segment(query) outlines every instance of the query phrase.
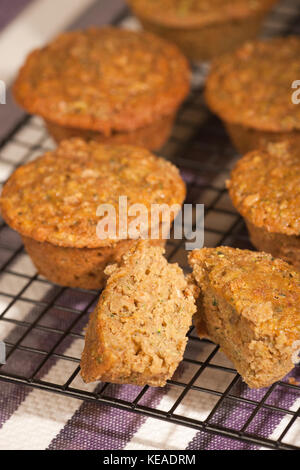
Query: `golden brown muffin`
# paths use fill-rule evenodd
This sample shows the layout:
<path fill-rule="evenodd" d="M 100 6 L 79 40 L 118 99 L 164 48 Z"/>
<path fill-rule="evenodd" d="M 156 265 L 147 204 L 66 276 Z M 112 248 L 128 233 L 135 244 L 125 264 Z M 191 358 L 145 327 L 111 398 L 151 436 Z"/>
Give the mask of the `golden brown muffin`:
<path fill-rule="evenodd" d="M 265 17 L 277 0 L 163 0 L 128 0 L 129 5 L 141 22 L 144 28 L 177 44 L 188 57 L 193 60 L 208 60 L 214 57 L 225 53 L 237 47 L 247 40 L 254 39 L 257 35 Z"/>
<path fill-rule="evenodd" d="M 201 291 L 198 301 L 198 311 L 195 317 L 195 325 L 199 335 L 208 337 L 219 345 L 232 362 L 246 383 L 252 388 L 266 387 L 285 376 L 294 366 L 293 361 L 300 344 L 300 275 L 282 260 L 273 258 L 268 254 L 236 249 L 224 246 L 216 248 L 207 248 L 193 251 L 189 257 L 189 262 L 193 269 L 193 276 Z"/>
<path fill-rule="evenodd" d="M 300 146 L 300 106 L 293 103 L 292 98 L 293 93 L 292 84 L 300 74 L 300 64 L 299 60 L 300 48 L 300 37 L 291 36 L 284 38 L 277 38 L 266 41 L 258 41 L 246 44 L 233 53 L 224 56 L 214 63 L 207 81 L 205 95 L 208 106 L 223 120 L 233 142 L 239 151 L 243 153 L 260 148 L 270 141 L 280 141 L 294 138 L 296 145 Z"/>
<path fill-rule="evenodd" d="M 3 217 L 9 225 L 21 234 L 26 248 L 39 272 L 51 281 L 67 286 L 89 288 L 102 288 L 104 276 L 103 271 L 107 264 L 118 260 L 137 241 L 129 239 L 127 234 L 119 233 L 119 196 L 127 196 L 128 208 L 136 203 L 144 204 L 149 213 L 152 204 L 182 204 L 185 196 L 185 186 L 176 167 L 168 162 L 153 155 L 147 150 L 136 147 L 102 145 L 92 141 L 88 143 L 79 139 L 72 139 L 61 143 L 57 150 L 50 152 L 17 169 L 5 185 L 0 202 Z M 117 222 L 115 239 L 113 234 L 108 238 L 100 238 L 96 230 L 101 217 L 96 214 L 98 206 L 110 203 L 115 210 Z M 153 244 L 163 244 L 160 233 Z M 127 223 L 136 218 L 128 216 Z M 170 211 L 170 222 L 175 214 Z"/>
<path fill-rule="evenodd" d="M 107 267 L 106 273 L 109 277 L 105 288 L 100 297 L 98 304 L 89 321 L 81 363 L 81 374 L 85 382 L 91 382 L 96 380 L 143 385 L 164 386 L 167 379 L 171 378 L 183 356 L 187 340 L 186 335 L 196 309 L 194 298 L 182 271 L 177 264 L 169 264 L 164 257 L 162 248 L 152 247 L 144 241 L 140 243 L 123 257 L 120 264 Z"/>
<path fill-rule="evenodd" d="M 109 27 L 98 29 L 93 27 L 85 31 L 74 31 L 61 34 L 55 40 L 45 47 L 32 52 L 21 69 L 14 86 L 14 94 L 18 103 L 29 112 L 41 116 L 45 121 L 51 134 L 58 142 L 63 139 L 76 136 L 88 140 L 96 140 L 102 143 L 131 144 L 152 148 L 159 148 L 168 137 L 177 109 L 189 91 L 189 69 L 186 59 L 175 46 L 148 33 L 135 32 Z"/>
<path fill-rule="evenodd" d="M 300 270 L 300 149 L 292 142 L 281 142 L 283 143 L 270 144 L 263 150 L 253 151 L 245 155 L 236 165 L 227 184 L 230 196 L 234 205 L 238 211 L 245 219 L 253 245 L 260 250 L 271 253 L 274 257 L 279 257 L 292 264 Z"/>

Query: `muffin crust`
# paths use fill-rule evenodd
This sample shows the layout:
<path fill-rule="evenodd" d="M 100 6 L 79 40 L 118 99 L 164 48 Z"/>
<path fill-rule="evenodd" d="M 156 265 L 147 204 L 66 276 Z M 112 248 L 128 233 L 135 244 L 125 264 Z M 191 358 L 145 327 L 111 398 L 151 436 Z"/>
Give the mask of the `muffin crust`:
<path fill-rule="evenodd" d="M 5 185 L 0 200 L 2 214 L 7 223 L 21 234 L 25 247 L 32 259 L 39 273 L 51 281 L 66 286 L 90 289 L 99 289 L 103 287 L 104 279 L 104 270 L 107 264 L 118 262 L 123 254 L 137 244 L 137 240 L 123 227 L 119 232 L 119 197 L 127 196 L 128 208 L 137 203 L 141 203 L 148 211 L 149 228 L 153 228 L 151 224 L 151 207 L 153 203 L 175 205 L 168 216 L 171 223 L 180 208 L 185 196 L 185 186 L 176 168 L 168 162 L 139 147 L 100 145 L 95 142 L 87 143 L 79 139 L 61 142 L 58 149 L 43 156 L 17 169 Z M 101 214 L 97 215 L 97 208 L 103 204 L 109 204 L 116 216 L 116 234 L 100 238 L 97 232 L 97 226 L 101 219 Z M 159 225 L 156 238 L 148 240 L 150 244 L 162 246 L 166 243 Z M 128 228 L 132 218 L 128 214 L 127 221 Z M 136 236 L 150 236 L 146 231 Z"/>
<path fill-rule="evenodd" d="M 198 311 L 195 317 L 195 325 L 200 336 L 207 336 L 219 345 L 233 363 L 247 384 L 254 388 L 265 387 L 280 379 L 293 368 L 292 358 L 300 338 L 300 275 L 281 259 L 274 259 L 271 255 L 226 247 L 217 247 L 193 251 L 188 258 L 193 270 L 193 276 L 201 291 L 198 301 Z"/>
<path fill-rule="evenodd" d="M 265 228 L 269 232 L 281 233 L 287 235 L 300 235 L 300 150 L 292 141 L 273 144 L 269 144 L 264 150 L 252 151 L 239 160 L 232 172 L 230 181 L 227 182 L 229 193 L 234 205 L 240 214 L 256 226 Z"/>
<path fill-rule="evenodd" d="M 189 68 L 186 60 L 176 47 L 148 33 L 138 33 L 110 27 L 100 28 L 91 28 L 85 31 L 64 32 L 48 45 L 31 53 L 24 64 L 14 85 L 14 94 L 17 102 L 29 112 L 37 114 L 49 121 L 64 126 L 98 131 L 107 136 L 118 131 L 130 131 L 149 125 L 158 117 L 172 115 L 189 91 Z"/>
<path fill-rule="evenodd" d="M 151 0 L 127 0 L 145 29 L 176 44 L 190 60 L 203 61 L 210 60 L 214 57 L 224 54 L 238 47 L 247 40 L 255 39 L 261 28 L 264 18 L 277 0 L 256 0 L 252 1 L 244 0 Z"/>
<path fill-rule="evenodd" d="M 205 26 L 208 24 L 214 24 L 230 20 L 238 20 L 269 9 L 277 0 L 256 0 L 252 1 L 246 0 L 150 0 L 128 0 L 128 2 L 137 13 L 157 23 L 180 28 L 185 27 Z"/>
<path fill-rule="evenodd" d="M 132 145 L 152 150 L 157 150 L 161 148 L 168 139 L 171 133 L 175 117 L 176 117 L 174 112 L 172 115 L 160 117 L 148 125 L 131 131 L 114 132 L 110 135 L 104 135 L 103 133 L 93 130 L 84 129 L 73 127 L 61 126 L 48 120 L 44 120 L 49 133 L 56 142 L 59 143 L 64 140 L 76 137 L 88 141 L 88 142 L 92 140 L 107 145 Z"/>
<path fill-rule="evenodd" d="M 79 248 L 84 247 L 92 248 L 114 244 L 119 240 L 101 240 L 96 233 L 96 228 L 99 218 L 96 214 L 97 207 L 101 204 L 113 204 L 118 217 L 119 196 L 127 196 L 129 205 L 142 202 L 149 210 L 152 203 L 182 204 L 185 194 L 185 186 L 176 167 L 163 159 L 155 156 L 145 149 L 129 146 L 104 146 L 93 142 L 87 143 L 79 139 L 73 139 L 64 142 L 55 150 L 17 169 L 10 178 L 4 187 L 0 201 L 3 216 L 7 223 L 21 234 L 41 242 L 47 242 L 58 246 Z"/>
<path fill-rule="evenodd" d="M 300 157 L 299 147 L 293 139 L 292 141 L 269 144 L 262 150 L 254 151 L 247 154 L 238 162 L 231 175 L 231 180 L 227 182 L 230 196 L 238 212 L 244 217 L 249 233 L 252 244 L 261 251 L 271 253 L 274 257 L 278 257 L 300 269 L 300 195 L 299 191 L 300 183 Z"/>
<path fill-rule="evenodd" d="M 292 83 L 300 73 L 299 55 L 300 51 L 300 38 L 295 36 L 283 38 L 277 38 L 266 41 L 255 41 L 244 45 L 236 51 L 215 61 L 207 81 L 206 90 L 206 99 L 210 108 L 227 123 L 241 125 L 247 128 L 270 132 L 289 132 L 300 129 L 300 108 L 292 103 Z"/>

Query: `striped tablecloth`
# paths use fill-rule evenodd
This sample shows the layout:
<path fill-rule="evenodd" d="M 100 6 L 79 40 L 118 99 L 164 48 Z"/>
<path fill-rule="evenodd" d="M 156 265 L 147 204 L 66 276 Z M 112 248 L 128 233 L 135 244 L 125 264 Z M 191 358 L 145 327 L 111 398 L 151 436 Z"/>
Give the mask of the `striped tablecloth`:
<path fill-rule="evenodd" d="M 221 449 L 258 449 L 254 445 L 165 422 L 95 403 L 86 402 L 24 386 L 0 381 L 0 449 L 108 449 L 164 449 L 216 450 Z M 6 49 L 7 62 L 0 65 L 0 79 L 4 78 L 9 83 L 26 51 L 33 45 L 43 43 L 59 30 L 65 29 L 94 4 L 93 0 L 17 0 L 13 2 L 2 0 L 0 8 L 0 53 L 14 37 L 18 42 L 19 51 L 14 62 L 9 56 L 15 52 L 16 43 L 11 45 L 11 53 Z M 39 300 L 56 298 L 56 304 L 87 312 L 76 326 L 76 331 L 82 332 L 88 316 L 96 300 L 92 295 L 69 289 L 61 291 L 56 287 L 41 283 L 37 278 L 25 291 L 25 296 Z M 249 399 L 249 403 L 225 402 L 214 417 L 215 422 L 223 426 L 235 428 L 242 427 L 252 412 L 251 400 L 258 401 L 265 394 L 265 390 L 252 391 L 239 381 L 237 393 L 245 398 Z M 274 439 L 279 436 L 290 418 L 263 408 L 252 421 L 249 432 Z M 205 419 L 219 398 L 214 395 L 190 391 L 180 406 L 179 412 L 198 420 Z M 150 388 L 143 398 L 143 404 L 163 410 L 170 409 L 179 394 L 175 388 L 169 385 L 161 389 Z M 73 363 L 54 358 L 39 371 L 40 376 L 50 382 L 63 383 L 72 373 L 75 367 Z M 0 313 L 8 308 L 6 318 L 12 318 L 27 322 L 37 314 L 36 307 L 21 300 L 9 307 L 9 299 L 0 296 Z M 268 404 L 295 411 L 300 407 L 299 389 L 287 392 L 278 386 L 268 398 Z M 207 388 L 224 391 L 232 379 L 232 375 L 209 368 L 199 379 L 198 383 Z M 26 340 L 26 347 L 51 349 L 54 339 L 43 335 L 41 331 L 33 330 Z M 12 344 L 22 333 L 22 329 L 9 322 L 0 321 L 0 339 Z M 53 308 L 47 320 L 53 329 L 66 327 L 73 319 L 62 309 Z M 21 276 L 18 281 L 7 274 L 0 277 L 0 289 L 14 295 L 24 288 L 24 280 Z M 60 352 L 78 359 L 82 350 L 83 342 L 82 338 L 73 339 L 69 337 L 60 346 Z M 34 359 L 20 351 L 12 368 L 16 374 L 20 371 L 33 371 L 37 366 Z M 130 401 L 136 397 L 140 389 L 133 386 L 115 386 L 109 388 L 110 395 Z M 35 270 L 26 254 L 21 251 L 12 264 L 15 271 L 34 274 Z M 299 417 L 283 441 L 300 446 L 300 420 Z M 193 357 L 203 361 L 210 353 L 212 345 L 208 343 L 201 343 L 201 347 L 194 348 L 189 344 Z M 8 229 L 1 233 L 1 243 L 14 243 L 19 247 L 20 241 L 17 235 Z M 121 0 L 113 2 L 98 2 L 104 19 L 107 6 L 116 10 L 123 4 Z M 18 150 L 7 145 L 2 152 L 7 161 L 18 158 Z M 37 139 L 44 131 L 38 126 L 27 129 L 27 139 Z M 189 379 L 191 372 L 187 366 L 181 366 L 175 374 L 182 380 Z M 220 352 L 213 358 L 216 363 L 231 367 L 230 363 Z M 75 385 L 86 390 L 93 390 L 96 384 L 84 385 L 77 376 Z M 7 167 L 0 166 L 0 178 L 7 177 Z M 0 251 L 0 261 L 5 263 L 5 253 Z M 293 370 L 292 375 L 296 381 L 300 379 Z M 11 112 L 9 103 L 5 112 Z M 61 15 L 57 23 L 57 10 Z"/>

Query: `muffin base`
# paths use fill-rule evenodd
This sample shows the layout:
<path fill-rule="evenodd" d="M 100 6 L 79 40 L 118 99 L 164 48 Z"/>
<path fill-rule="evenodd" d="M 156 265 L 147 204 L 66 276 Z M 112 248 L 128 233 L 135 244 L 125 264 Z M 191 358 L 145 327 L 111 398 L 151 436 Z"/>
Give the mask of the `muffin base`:
<path fill-rule="evenodd" d="M 130 248 L 137 244 L 138 240 L 122 240 L 111 246 L 96 248 L 73 248 L 56 246 L 46 242 L 39 242 L 31 238 L 22 236 L 22 239 L 26 250 L 33 262 L 38 272 L 50 281 L 63 286 L 72 287 L 79 287 L 85 289 L 100 289 L 104 287 L 106 277 L 104 273 L 104 270 L 108 264 L 119 262 L 123 254 L 127 252 Z M 165 240 L 148 240 L 151 245 L 158 245 L 163 247 L 165 244 Z"/>
<path fill-rule="evenodd" d="M 280 132 L 273 132 L 261 131 L 254 129 L 246 127 L 242 125 L 233 124 L 225 122 L 224 124 L 233 144 L 240 154 L 245 154 L 252 150 L 257 150 L 266 146 L 270 142 L 277 142 L 284 141 L 292 139 L 295 143 L 300 149 L 300 131 Z"/>
<path fill-rule="evenodd" d="M 144 29 L 163 37 L 171 42 L 175 43 L 190 60 L 199 61 L 206 61 L 230 51 L 241 45 L 244 42 L 255 38 L 259 32 L 267 12 L 261 12 L 245 19 L 230 21 L 223 23 L 199 27 L 168 27 L 164 25 L 158 24 L 138 15 L 137 15 Z"/>
<path fill-rule="evenodd" d="M 270 253 L 275 257 L 280 258 L 292 265 L 298 270 L 300 270 L 300 236 L 289 236 L 284 234 L 268 232 L 267 230 L 256 226 L 247 220 L 245 220 L 249 233 L 252 244 L 259 250 Z"/>
<path fill-rule="evenodd" d="M 170 136 L 175 117 L 175 112 L 171 115 L 165 116 L 155 120 L 152 124 L 135 130 L 130 132 L 116 132 L 108 136 L 106 136 L 100 132 L 86 129 L 62 126 L 47 120 L 44 120 L 47 129 L 49 133 L 57 143 L 65 139 L 69 139 L 73 137 L 79 137 L 86 141 L 93 140 L 105 144 L 125 144 L 138 146 L 146 148 L 150 150 L 157 150 L 163 146 Z"/>

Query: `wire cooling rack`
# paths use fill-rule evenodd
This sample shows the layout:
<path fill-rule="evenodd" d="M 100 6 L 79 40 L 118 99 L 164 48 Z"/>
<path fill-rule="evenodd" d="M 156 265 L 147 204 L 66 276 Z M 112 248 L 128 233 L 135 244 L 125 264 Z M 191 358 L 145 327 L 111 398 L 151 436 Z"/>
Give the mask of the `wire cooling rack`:
<path fill-rule="evenodd" d="M 122 393 L 122 387 L 106 383 L 85 386 L 79 377 L 79 353 L 83 344 L 83 329 L 98 297 L 99 292 L 65 288 L 52 284 L 37 274 L 24 250 L 20 237 L 1 221 L 0 234 L 0 331 L 6 330 L 7 363 L 0 368 L 0 380 L 20 384 L 88 401 L 104 404 L 202 431 L 273 449 L 297 449 L 295 445 L 288 442 L 287 438 L 296 422 L 300 420 L 300 409 L 291 406 L 300 395 L 300 388 L 295 378 L 299 369 L 295 369 L 290 376 L 267 389 L 251 392 L 214 343 L 198 339 L 193 329 L 188 333 L 189 341 L 183 362 L 167 386 L 172 391 L 173 405 L 167 409 L 162 409 L 147 399 L 152 390 L 148 386 L 132 388 L 130 399 Z M 243 221 L 231 205 L 225 186 L 230 170 L 239 156 L 235 152 L 221 124 L 205 107 L 203 100 L 203 85 L 208 68 L 205 64 L 193 67 L 193 90 L 181 109 L 170 140 L 159 153 L 179 167 L 187 185 L 188 192 L 186 203 L 205 203 L 205 246 L 214 246 L 222 244 L 243 248 L 251 248 Z M 53 143 L 45 131 L 40 118 L 25 116 L 0 144 L 0 175 L 4 182 L 15 168 L 53 147 Z M 300 2 L 285 1 L 274 13 L 265 26 L 264 36 L 300 34 Z M 188 269 L 184 247 L 184 240 L 170 240 L 167 245 L 167 255 L 170 262 L 177 261 L 184 269 Z M 200 419 L 186 412 L 184 401 L 192 393 L 196 406 L 204 396 L 212 404 L 204 417 Z M 270 418 L 278 424 L 285 417 L 286 423 L 274 438 L 269 436 L 270 432 L 263 424 Z M 114 23 L 123 27 L 136 28 L 136 21 L 125 11 Z M 56 376 L 50 373 L 57 361 L 63 361 L 65 376 Z M 202 379 L 208 372 L 214 377 L 209 387 Z M 219 385 L 218 374 L 227 379 Z M 237 420 L 227 420 L 234 415 L 240 416 Z"/>

